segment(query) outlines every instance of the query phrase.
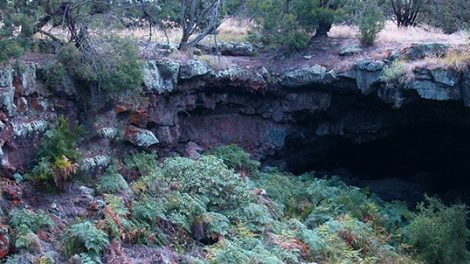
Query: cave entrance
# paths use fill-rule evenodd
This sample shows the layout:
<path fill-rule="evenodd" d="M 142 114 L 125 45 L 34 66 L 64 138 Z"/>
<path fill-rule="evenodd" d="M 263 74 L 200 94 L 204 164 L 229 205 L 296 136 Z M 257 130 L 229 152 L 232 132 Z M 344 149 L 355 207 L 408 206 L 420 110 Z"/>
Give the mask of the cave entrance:
<path fill-rule="evenodd" d="M 348 140 L 333 136 L 322 139 L 322 143 L 313 144 L 308 148 L 313 150 L 317 146 L 323 146 L 319 156 L 319 151 L 302 152 L 304 163 L 295 158 L 287 162 L 287 169 L 295 174 L 299 174 L 309 170 L 326 171 L 328 175 L 337 174 L 351 184 L 363 187 L 369 186 L 373 192 L 377 192 L 383 198 L 388 200 L 397 199 L 412 201 L 419 201 L 425 193 L 438 195 L 445 199 L 454 200 L 470 201 L 470 195 L 466 193 L 470 188 L 470 125 L 457 122 L 445 122 L 441 121 L 436 122 L 416 123 L 399 128 L 389 135 L 366 143 L 354 143 Z M 292 148 L 285 153 L 295 153 L 295 143 Z"/>

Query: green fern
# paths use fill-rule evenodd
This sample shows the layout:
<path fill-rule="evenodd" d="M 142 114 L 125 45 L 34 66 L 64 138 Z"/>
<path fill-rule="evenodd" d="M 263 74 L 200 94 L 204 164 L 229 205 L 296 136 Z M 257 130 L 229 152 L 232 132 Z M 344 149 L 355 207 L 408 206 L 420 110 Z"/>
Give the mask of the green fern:
<path fill-rule="evenodd" d="M 44 211 L 40 210 L 36 212 L 23 208 L 21 209 L 17 208 L 13 208 L 9 214 L 10 220 L 9 222 L 12 227 L 16 229 L 22 228 L 27 230 L 31 230 L 34 233 L 38 231 L 42 228 L 47 227 L 45 228 L 55 225 L 55 223 Z"/>
<path fill-rule="evenodd" d="M 170 187 L 172 185 L 180 192 L 189 194 L 193 196 L 207 197 L 209 201 L 208 207 L 216 207 L 220 209 L 225 209 L 234 208 L 249 201 L 249 186 L 245 178 L 240 177 L 240 175 L 227 168 L 223 161 L 213 156 L 204 156 L 197 160 L 193 160 L 179 157 L 166 159 L 161 169 L 163 175 L 162 179 L 165 184 Z"/>
<path fill-rule="evenodd" d="M 23 228 L 18 229 L 16 235 L 15 247 L 18 249 L 24 249 L 31 250 L 35 252 L 41 252 L 41 247 L 39 239 L 37 235 L 30 230 Z"/>
<path fill-rule="evenodd" d="M 418 205 L 418 211 L 416 215 L 409 225 L 403 229 L 403 233 L 408 243 L 414 247 L 421 258 L 428 263 L 441 263 L 445 264 L 458 263 L 468 263 L 470 260 L 470 253 L 467 248 L 467 244 L 470 238 L 470 231 L 467 226 L 468 220 L 468 208 L 464 205 L 455 205 L 447 207 L 439 200 L 435 198 L 426 197 L 426 201 Z"/>
<path fill-rule="evenodd" d="M 124 160 L 124 163 L 128 169 L 137 170 L 141 175 L 142 176 L 147 176 L 156 173 L 157 169 L 157 156 L 155 152 L 150 153 L 140 152 L 136 152 L 131 155 Z"/>
<path fill-rule="evenodd" d="M 101 251 L 107 246 L 109 242 L 107 234 L 100 230 L 96 228 L 94 224 L 86 220 L 85 222 L 74 224 L 70 226 L 66 232 L 64 239 L 63 252 L 64 250 L 65 255 L 69 257 L 75 254 L 85 253 L 89 256 L 95 261 L 99 260 Z"/>
<path fill-rule="evenodd" d="M 101 176 L 98 182 L 97 187 L 98 191 L 102 192 L 103 193 L 117 193 L 120 191 L 129 189 L 129 187 L 126 181 L 122 175 L 118 173 L 116 167 L 113 165 L 109 167 L 108 168 L 105 174 Z"/>
<path fill-rule="evenodd" d="M 218 146 L 207 152 L 208 155 L 212 155 L 217 157 L 223 160 L 226 165 L 230 168 L 235 170 L 238 172 L 242 172 L 251 175 L 255 175 L 258 171 L 260 164 L 259 162 L 252 159 L 250 155 L 241 148 L 234 144 L 224 146 Z"/>

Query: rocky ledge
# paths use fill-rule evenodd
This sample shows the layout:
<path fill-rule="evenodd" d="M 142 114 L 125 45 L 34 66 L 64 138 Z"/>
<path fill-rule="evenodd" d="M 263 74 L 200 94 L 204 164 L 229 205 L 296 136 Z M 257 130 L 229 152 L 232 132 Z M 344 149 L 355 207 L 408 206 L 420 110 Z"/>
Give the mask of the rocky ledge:
<path fill-rule="evenodd" d="M 130 148 L 157 150 L 162 156 L 176 152 L 195 157 L 203 150 L 219 144 L 237 143 L 262 160 L 291 168 L 295 162 L 300 167 L 320 162 L 334 142 L 341 140 L 358 143 L 369 142 L 398 133 L 402 128 L 418 122 L 454 121 L 465 126 L 470 122 L 470 113 L 465 107 L 470 107 L 470 69 L 457 71 L 451 67 L 439 66 L 415 67 L 407 78 L 385 81 L 384 72 L 395 60 L 404 59 L 413 60 L 431 56 L 444 56 L 448 47 L 438 44 L 419 44 L 381 58 L 356 58 L 347 69 L 328 68 L 315 64 L 304 65 L 276 72 L 266 67 L 244 66 L 236 65 L 219 69 L 202 60 L 179 61 L 167 59 L 146 61 L 141 93 L 116 99 L 111 106 L 109 102 L 96 103 L 94 110 L 82 109 L 77 99 L 77 88 L 65 80 L 62 88 L 50 90 L 41 78 L 41 65 L 29 63 L 19 74 L 8 68 L 0 69 L 0 156 L 2 172 L 9 177 L 15 172 L 24 173 L 33 160 L 42 135 L 59 115 L 66 115 L 71 121 L 78 120 L 87 124 L 90 136 L 82 143 L 83 169 L 90 170 L 105 166 L 113 155 L 118 155 Z"/>

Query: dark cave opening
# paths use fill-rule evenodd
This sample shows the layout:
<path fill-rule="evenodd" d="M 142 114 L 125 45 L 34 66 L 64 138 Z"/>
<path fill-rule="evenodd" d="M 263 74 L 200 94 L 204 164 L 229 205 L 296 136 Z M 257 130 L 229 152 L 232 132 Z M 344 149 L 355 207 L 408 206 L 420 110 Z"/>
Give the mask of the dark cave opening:
<path fill-rule="evenodd" d="M 438 195 L 446 200 L 470 202 L 470 149 L 470 125 L 465 122 L 444 122 L 440 119 L 435 122 L 415 122 L 396 129 L 388 135 L 368 142 L 356 143 L 338 136 L 328 136 L 307 145 L 303 142 L 303 148 L 298 139 L 291 138 L 285 155 L 292 157 L 286 160 L 287 169 L 295 174 L 313 170 L 322 172 L 326 175 L 338 175 L 350 184 L 369 188 L 387 200 L 399 199 L 415 202 L 419 201 L 424 197 L 424 193 Z M 300 152 L 301 147 L 306 150 Z"/>

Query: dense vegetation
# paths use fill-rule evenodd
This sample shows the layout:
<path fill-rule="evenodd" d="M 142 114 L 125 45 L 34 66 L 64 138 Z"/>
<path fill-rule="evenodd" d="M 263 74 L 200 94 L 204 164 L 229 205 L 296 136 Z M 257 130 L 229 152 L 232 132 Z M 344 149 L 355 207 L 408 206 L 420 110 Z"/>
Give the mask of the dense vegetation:
<path fill-rule="evenodd" d="M 98 197 L 106 202 L 98 213 L 77 219 L 68 226 L 55 221 L 45 211 L 28 209 L 14 209 L 10 211 L 9 221 L 16 234 L 16 253 L 8 258 L 7 263 L 17 263 L 26 251 L 46 263 L 54 263 L 53 258 L 42 252 L 40 238 L 53 229 L 58 239 L 53 243 L 61 252 L 60 258 L 67 259 L 71 258 L 80 263 L 101 263 L 103 255 L 108 254 L 108 246 L 115 243 L 143 245 L 170 250 L 175 258 L 182 263 L 373 263 L 468 263 L 470 254 L 466 247 L 470 234 L 467 226 L 467 208 L 463 205 L 446 206 L 436 198 L 428 198 L 413 211 L 404 202 L 385 202 L 366 190 L 348 186 L 335 177 L 316 178 L 314 171 L 297 177 L 268 167 L 259 173 L 259 163 L 251 159 L 250 155 L 235 145 L 216 147 L 196 160 L 180 157 L 167 158 L 162 162 L 158 162 L 155 153 L 134 152 L 121 162 L 117 160 L 98 180 L 90 182 Z M 66 150 L 72 149 L 72 143 L 61 138 L 70 132 L 63 123 L 58 128 L 50 131 L 48 138 L 56 138 L 57 145 L 46 139 L 40 155 L 51 159 L 57 155 L 76 156 Z M 128 182 L 124 179 L 127 172 L 139 173 L 137 180 Z"/>
<path fill-rule="evenodd" d="M 113 245 L 145 245 L 152 249 L 165 248 L 180 263 L 469 263 L 470 255 L 467 247 L 470 231 L 467 227 L 468 211 L 465 205 L 447 205 L 432 196 L 413 209 L 404 202 L 385 202 L 367 190 L 349 186 L 335 177 L 317 178 L 315 172 L 297 176 L 271 168 L 263 168 L 242 149 L 234 145 L 221 146 L 208 151 L 197 159 L 174 157 L 158 160 L 155 153 L 133 152 L 122 158 L 117 158 L 95 178 L 79 167 L 81 156 L 78 147 L 82 129 L 61 116 L 54 127 L 45 133 L 34 165 L 24 177 L 15 177 L 18 182 L 26 180 L 29 188 L 42 188 L 62 196 L 73 182 L 93 188 L 94 213 L 63 220 L 49 212 L 20 205 L 5 213 L 4 218 L 11 228 L 13 251 L 6 263 L 25 263 L 25 256 L 33 258 L 37 263 L 54 263 L 69 260 L 73 263 L 102 263 L 110 253 Z M 363 45 L 372 45 L 388 19 L 392 19 L 399 27 L 419 26 L 425 23 L 451 33 L 468 27 L 470 2 L 463 0 L 350 0 L 182 0 L 178 1 L 114 0 L 60 0 L 40 1 L 0 0 L 0 63 L 8 63 L 30 51 L 54 54 L 42 70 L 44 82 L 49 88 L 75 87 L 83 108 L 88 110 L 93 95 L 103 92 L 108 99 L 139 90 L 143 80 L 143 64 L 141 48 L 135 40 L 113 36 L 112 29 L 145 28 L 151 41 L 156 28 L 165 33 L 166 47 L 171 47 L 166 31 L 176 28 L 182 30 L 176 48 L 183 51 L 194 47 L 209 35 L 217 35 L 217 29 L 226 15 L 243 17 L 255 22 L 248 39 L 259 46 L 290 51 L 301 50 L 326 38 L 333 24 L 357 25 Z M 407 69 L 403 61 L 395 61 L 385 68 L 382 78 L 389 83 L 405 77 Z M 53 257 L 48 250 L 61 252 Z M 48 248 L 42 247 L 47 239 Z"/>

